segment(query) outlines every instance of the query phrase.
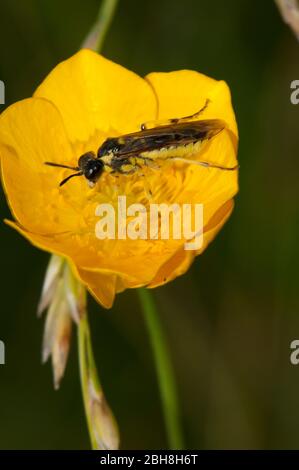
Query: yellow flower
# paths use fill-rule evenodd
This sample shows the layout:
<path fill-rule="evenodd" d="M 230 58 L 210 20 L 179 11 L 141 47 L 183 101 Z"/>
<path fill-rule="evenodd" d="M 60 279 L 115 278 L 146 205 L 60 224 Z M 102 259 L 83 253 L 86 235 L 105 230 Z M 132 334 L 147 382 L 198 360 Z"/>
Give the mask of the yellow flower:
<path fill-rule="evenodd" d="M 195 256 L 201 253 L 215 236 L 232 212 L 234 196 L 238 190 L 237 171 L 224 171 L 179 163 L 165 164 L 161 171 L 148 169 L 144 177 L 137 174 L 116 176 L 107 173 L 103 174 L 93 189 L 89 188 L 84 177 L 76 178 L 61 188 L 58 183 L 71 173 L 67 170 L 48 167 L 43 164 L 48 161 L 76 166 L 78 157 L 87 151 L 95 151 L 106 138 L 140 130 L 142 122 L 187 116 L 198 111 L 209 98 L 210 103 L 202 119 L 218 118 L 225 121 L 227 128 L 212 139 L 195 158 L 230 167 L 236 165 L 238 134 L 228 86 L 222 81 L 217 81 L 194 71 L 184 70 L 167 73 L 151 73 L 143 79 L 122 67 L 87 49 L 79 52 L 56 67 L 37 89 L 32 98 L 15 103 L 0 115 L 0 151 L 3 183 L 14 221 L 7 222 L 40 249 L 66 257 L 75 274 L 103 306 L 111 307 L 116 293 L 125 289 L 143 286 L 154 287 L 167 282 L 186 272 Z M 197 251 L 184 250 L 184 240 L 99 240 L 94 233 L 98 219 L 94 211 L 100 203 L 112 203 L 116 208 L 118 195 L 126 195 L 128 203 L 149 204 L 144 178 L 155 203 L 204 203 L 204 227 L 203 246 Z"/>

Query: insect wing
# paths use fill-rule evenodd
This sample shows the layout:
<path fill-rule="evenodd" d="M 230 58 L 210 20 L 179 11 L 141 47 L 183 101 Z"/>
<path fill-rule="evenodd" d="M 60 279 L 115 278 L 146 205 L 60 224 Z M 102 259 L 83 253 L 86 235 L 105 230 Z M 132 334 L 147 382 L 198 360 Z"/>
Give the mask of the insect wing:
<path fill-rule="evenodd" d="M 165 147 L 185 145 L 189 143 L 194 143 L 200 141 L 211 139 L 225 128 L 225 122 L 217 119 L 210 119 L 208 120 L 204 120 L 192 122 L 180 123 L 148 129 L 134 133 L 125 135 L 120 138 L 122 142 L 122 146 L 115 156 L 115 157 L 120 158 L 127 156 L 130 154 L 137 155 L 143 152 L 158 150 Z"/>

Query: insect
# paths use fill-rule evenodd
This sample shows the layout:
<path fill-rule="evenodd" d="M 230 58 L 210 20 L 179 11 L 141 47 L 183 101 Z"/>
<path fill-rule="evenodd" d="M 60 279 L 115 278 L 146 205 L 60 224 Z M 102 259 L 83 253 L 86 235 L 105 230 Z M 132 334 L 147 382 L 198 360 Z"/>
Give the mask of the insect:
<path fill-rule="evenodd" d="M 146 123 L 141 125 L 140 131 L 116 137 L 112 137 L 105 140 L 96 153 L 91 151 L 84 153 L 79 159 L 76 167 L 50 162 L 45 162 L 46 165 L 69 169 L 76 172 L 63 179 L 60 184 L 61 187 L 74 176 L 84 176 L 92 187 L 96 183 L 104 171 L 111 173 L 128 175 L 134 173 L 144 166 L 152 168 L 159 168 L 159 161 L 180 161 L 185 163 L 194 164 L 209 168 L 217 168 L 221 170 L 236 170 L 239 166 L 227 167 L 210 162 L 194 160 L 188 158 L 198 153 L 203 143 L 211 139 L 218 134 L 226 127 L 225 122 L 219 119 L 193 120 L 203 113 L 209 103 L 207 99 L 204 107 L 194 114 L 186 117 L 170 119 L 167 123 L 150 128 Z"/>

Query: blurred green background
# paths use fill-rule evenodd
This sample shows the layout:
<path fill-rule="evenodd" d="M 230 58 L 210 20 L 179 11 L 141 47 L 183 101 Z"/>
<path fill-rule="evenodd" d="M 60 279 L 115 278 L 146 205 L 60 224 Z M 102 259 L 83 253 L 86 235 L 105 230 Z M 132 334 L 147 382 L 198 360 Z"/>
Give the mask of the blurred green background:
<path fill-rule="evenodd" d="M 187 448 L 299 448 L 299 368 L 290 364 L 290 341 L 299 337 L 298 252 L 299 221 L 298 206 L 299 137 L 298 126 L 299 108 L 290 103 L 290 82 L 299 78 L 299 44 L 281 19 L 273 0 L 244 0 L 127 0 L 121 2 L 102 51 L 107 57 L 143 75 L 151 71 L 165 71 L 189 68 L 228 82 L 231 88 L 240 131 L 240 190 L 233 215 L 212 245 L 195 263 L 185 276 L 154 292 L 169 341 L 177 376 Z M 65 377 L 58 392 L 53 391 L 50 365 L 41 366 L 40 355 L 43 320 L 37 320 L 35 313 L 48 255 L 35 249 L 10 228 L 2 224 L 0 330 L 0 338 L 6 343 L 6 366 L 0 366 L 0 449 L 81 449 L 90 448 L 79 385 L 75 337 Z M 101 379 L 108 399 L 119 422 L 123 449 L 142 448 L 162 448 L 167 446 L 153 362 L 136 292 L 129 291 L 120 295 L 111 311 L 105 311 L 90 300 L 90 313 L 94 346 Z M 98 13 L 99 0 L 26 0 L 2 0 L 0 7 L 0 78 L 6 83 L 6 105 L 31 95 L 37 85 L 56 64 L 76 52 Z M 1 219 L 10 215 L 2 193 L 1 200 Z"/>

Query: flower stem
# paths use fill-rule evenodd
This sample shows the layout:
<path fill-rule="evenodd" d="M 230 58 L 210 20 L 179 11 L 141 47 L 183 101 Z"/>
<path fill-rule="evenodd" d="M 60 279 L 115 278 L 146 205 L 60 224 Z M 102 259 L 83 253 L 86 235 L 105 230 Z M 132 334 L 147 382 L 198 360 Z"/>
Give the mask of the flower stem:
<path fill-rule="evenodd" d="M 86 417 L 91 444 L 93 450 L 114 450 L 118 449 L 119 443 L 119 437 L 118 428 L 114 417 L 105 399 L 99 379 L 92 349 L 90 330 L 86 311 L 80 318 L 78 329 L 78 348 L 80 372 L 80 378 Z"/>
<path fill-rule="evenodd" d="M 91 444 L 93 450 L 97 449 L 97 447 L 93 433 L 91 419 L 89 411 L 88 402 L 88 365 L 90 361 L 90 355 L 94 364 L 90 338 L 90 334 L 87 316 L 86 312 L 80 320 L 78 327 L 78 353 L 79 357 L 80 377 L 85 412 Z"/>
<path fill-rule="evenodd" d="M 95 23 L 82 45 L 81 48 L 88 48 L 98 52 L 100 52 L 107 32 L 109 28 L 115 12 L 119 0 L 102 0 L 97 19 Z"/>
<path fill-rule="evenodd" d="M 180 423 L 179 411 L 175 380 L 172 366 L 162 327 L 153 297 L 148 289 L 142 288 L 138 290 L 144 317 L 148 332 L 154 356 L 155 365 L 159 386 L 163 410 L 166 429 L 170 449 L 174 450 L 183 448 L 183 438 Z"/>

